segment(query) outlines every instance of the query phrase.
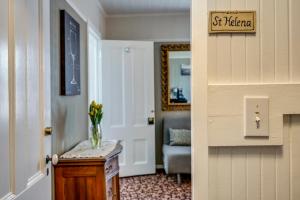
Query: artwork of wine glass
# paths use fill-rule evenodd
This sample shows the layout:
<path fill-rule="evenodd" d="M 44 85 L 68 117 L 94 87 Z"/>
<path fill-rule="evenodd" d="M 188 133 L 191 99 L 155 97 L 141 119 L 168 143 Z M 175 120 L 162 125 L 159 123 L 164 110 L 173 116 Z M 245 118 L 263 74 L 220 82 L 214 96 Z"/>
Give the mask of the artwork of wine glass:
<path fill-rule="evenodd" d="M 60 10 L 60 24 L 61 32 L 60 36 L 61 58 L 61 84 L 60 82 L 61 88 L 61 95 L 69 96 L 80 95 L 80 26 L 78 22 L 70 15 L 64 10 Z"/>

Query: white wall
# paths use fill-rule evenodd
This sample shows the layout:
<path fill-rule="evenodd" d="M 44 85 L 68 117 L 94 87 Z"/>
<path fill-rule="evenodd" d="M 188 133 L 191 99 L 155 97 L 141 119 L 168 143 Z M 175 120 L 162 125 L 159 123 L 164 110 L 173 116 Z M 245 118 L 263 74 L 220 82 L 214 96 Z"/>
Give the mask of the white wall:
<path fill-rule="evenodd" d="M 207 95 L 207 87 L 218 84 L 222 85 L 241 84 L 245 85 L 252 84 L 262 85 L 271 83 L 276 84 L 292 84 L 299 83 L 300 77 L 300 29 L 298 24 L 300 4 L 299 0 L 201 0 L 203 4 L 195 3 L 198 8 L 193 8 L 193 36 L 193 58 L 193 77 L 201 77 L 203 72 L 208 76 L 199 80 L 193 79 L 193 89 L 194 97 L 193 108 L 195 109 L 192 113 L 193 118 L 199 121 L 193 120 L 194 140 L 200 141 L 208 138 L 200 132 L 207 132 L 206 127 L 203 123 L 207 123 L 207 110 L 211 109 L 205 103 L 211 99 L 199 99 L 199 93 L 209 97 L 209 89 Z M 284 139 L 283 146 L 273 147 L 217 147 L 209 148 L 208 161 L 209 167 L 209 199 L 216 200 L 255 200 L 259 199 L 264 200 L 300 199 L 299 186 L 299 151 L 298 147 L 300 143 L 299 136 L 300 117 L 295 115 L 285 119 L 283 135 Z M 256 35 L 246 34 L 229 34 L 207 35 L 207 24 L 195 23 L 201 21 L 201 17 L 206 18 L 207 12 L 211 10 L 257 10 L 257 31 Z M 207 169 L 201 160 L 205 162 L 206 156 L 204 151 L 207 147 L 194 147 L 194 182 L 203 183 L 198 171 Z M 207 49 L 207 63 L 196 58 L 201 55 L 203 49 Z M 201 190 L 194 190 L 194 197 L 199 197 Z M 288 103 L 296 105 L 300 102 L 296 100 Z M 208 84 L 205 89 L 205 83 L 207 77 Z M 227 107 L 234 106 L 227 103 Z M 200 70 L 195 68 L 200 66 Z M 229 125 L 227 129 L 232 129 Z M 278 90 L 278 93 L 284 92 Z M 208 144 L 203 142 L 204 146 Z M 195 24 L 201 28 L 194 26 Z"/>
<path fill-rule="evenodd" d="M 104 37 L 106 32 L 106 22 L 105 18 L 106 14 L 98 0 L 67 0 L 67 1 L 76 11 L 80 15 L 84 18 L 83 20 L 88 22 L 88 23 L 92 25 L 93 29 L 98 32 L 101 33 L 102 37 Z"/>
<path fill-rule="evenodd" d="M 190 17 L 189 13 L 185 14 L 173 14 L 165 15 L 167 14 L 155 15 L 140 15 L 116 16 L 107 18 L 106 35 L 106 39 L 132 40 L 142 40 L 165 41 L 189 41 L 190 37 Z"/>

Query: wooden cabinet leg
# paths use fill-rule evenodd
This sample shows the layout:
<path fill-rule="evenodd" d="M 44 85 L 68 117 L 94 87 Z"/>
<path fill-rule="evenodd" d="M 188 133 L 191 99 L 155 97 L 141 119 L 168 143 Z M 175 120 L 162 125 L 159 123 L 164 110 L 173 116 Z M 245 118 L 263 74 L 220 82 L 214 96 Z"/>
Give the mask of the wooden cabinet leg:
<path fill-rule="evenodd" d="M 120 200 L 120 187 L 119 178 L 119 174 L 118 174 L 114 177 L 113 178 L 113 194 L 114 192 L 113 196 L 114 198 L 112 199 L 116 200 Z"/>

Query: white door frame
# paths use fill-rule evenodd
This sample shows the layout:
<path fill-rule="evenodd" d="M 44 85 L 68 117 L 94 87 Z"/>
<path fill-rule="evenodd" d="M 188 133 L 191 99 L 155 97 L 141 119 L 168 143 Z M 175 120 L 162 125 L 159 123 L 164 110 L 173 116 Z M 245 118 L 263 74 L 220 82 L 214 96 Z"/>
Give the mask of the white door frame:
<path fill-rule="evenodd" d="M 102 75 L 102 69 L 101 64 L 102 66 L 101 59 L 101 41 L 102 37 L 100 33 L 94 29 L 92 25 L 89 23 L 88 22 L 87 31 L 87 42 L 88 50 L 87 48 L 88 56 L 88 94 L 89 104 L 92 99 L 92 97 L 90 97 L 95 95 L 91 95 L 90 86 L 92 82 L 96 82 L 98 83 L 94 91 L 98 91 L 96 93 L 96 99 L 94 100 L 101 102 L 102 98 L 101 92 L 102 88 L 102 83 L 101 79 Z M 90 41 L 89 43 L 90 36 L 94 37 L 97 41 L 97 54 L 98 56 L 97 67 L 96 69 L 92 69 L 90 58 L 90 54 L 89 50 L 90 46 Z M 98 77 L 95 79 L 97 80 L 93 80 L 92 73 L 95 72 Z"/>
<path fill-rule="evenodd" d="M 208 21 L 207 0 L 192 0 L 191 14 L 192 34 L 192 104 L 191 108 L 192 126 L 192 196 L 194 200 L 209 200 L 208 191 L 208 145 L 207 122 L 207 90 L 208 86 L 207 75 L 207 50 L 208 28 Z"/>
<path fill-rule="evenodd" d="M 93 100 L 94 100 L 101 103 L 102 101 L 102 71 L 101 50 L 101 37 L 102 39 L 101 33 L 100 33 L 93 28 L 94 26 L 90 23 L 86 23 L 88 24 L 87 29 L 87 43 L 88 69 L 88 102 L 87 109 L 89 105 L 89 103 Z M 92 66 L 90 54 L 89 49 L 90 51 L 90 37 L 93 37 L 97 42 L 96 46 L 97 50 L 97 62 L 96 66 Z M 88 120 L 88 128 L 89 138 L 90 136 L 90 131 L 89 131 L 91 124 L 90 120 Z M 96 84 L 92 85 L 94 84 L 92 83 L 98 83 Z M 92 94 L 95 93 L 95 95 Z"/>

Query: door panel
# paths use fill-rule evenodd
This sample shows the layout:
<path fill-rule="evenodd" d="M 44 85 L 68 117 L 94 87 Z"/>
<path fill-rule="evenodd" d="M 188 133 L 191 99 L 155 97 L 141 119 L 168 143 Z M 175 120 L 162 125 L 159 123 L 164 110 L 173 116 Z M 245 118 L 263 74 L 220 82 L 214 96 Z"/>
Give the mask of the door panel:
<path fill-rule="evenodd" d="M 125 72 L 123 61 L 124 63 L 123 52 L 121 48 L 115 47 L 110 52 L 106 52 L 105 53 L 106 49 L 104 49 L 103 56 L 104 56 L 103 61 L 108 60 L 107 66 L 109 66 L 108 70 L 104 65 L 103 73 L 104 77 L 110 77 L 111 86 L 109 90 L 110 91 L 104 90 L 110 93 L 107 97 L 105 91 L 103 94 L 103 101 L 114 102 L 114 104 L 107 103 L 107 110 L 110 114 L 109 121 L 110 126 L 114 128 L 120 128 L 125 127 L 126 120 L 125 117 L 125 101 L 126 103 L 125 94 L 125 90 L 124 70 Z M 113 56 L 112 59 L 107 59 L 108 54 L 111 54 Z M 106 86 L 105 81 L 103 83 L 103 89 Z M 113 59 L 113 57 L 118 58 L 122 59 Z"/>
<path fill-rule="evenodd" d="M 120 157 L 120 176 L 128 176 L 155 173 L 155 147 L 154 141 L 155 137 L 153 125 L 148 125 L 148 117 L 154 117 L 154 71 L 153 42 L 128 41 L 102 41 L 102 62 L 103 70 L 102 93 L 104 108 L 103 129 L 104 139 L 117 139 L 122 141 L 123 151 Z"/>
<path fill-rule="evenodd" d="M 39 175 L 40 149 L 41 148 L 40 131 L 41 120 L 39 114 L 40 107 L 39 106 L 40 99 L 39 88 L 39 79 L 40 75 L 39 68 L 39 35 L 38 0 L 17 0 L 15 3 L 15 75 L 16 79 L 15 90 L 15 142 L 15 147 L 16 185 L 16 193 L 20 193 L 22 191 Z"/>
<path fill-rule="evenodd" d="M 6 160 L 6 162 L 1 162 L 0 173 L 0 200 L 4 196 L 10 194 L 10 180 L 9 176 L 10 172 L 10 163 L 5 159 L 9 158 L 9 98 L 8 94 L 9 89 L 8 80 L 8 0 L 0 0 L 0 42 L 0 87 L 1 85 L 0 94 L 0 139 L 0 161 Z"/>
<path fill-rule="evenodd" d="M 0 169 L 1 180 L 0 199 L 23 199 L 27 200 L 44 199 L 51 199 L 51 171 L 49 168 L 49 176 L 46 176 L 45 153 L 51 153 L 51 136 L 44 137 L 43 127 L 50 125 L 50 105 L 48 97 L 50 97 L 50 76 L 49 69 L 50 67 L 49 56 L 50 40 L 49 42 L 50 8 L 49 0 L 11 0 L 7 1 L 1 0 L 0 17 L 0 26 L 1 30 L 0 37 L 0 82 L 1 86 L 0 123 L 1 134 L 0 157 L 2 161 Z M 6 20 L 5 24 L 2 20 Z"/>
<path fill-rule="evenodd" d="M 147 159 L 148 161 L 147 154 L 148 154 L 147 149 L 148 144 L 146 139 L 133 139 L 134 148 L 133 151 L 133 164 L 136 165 L 143 164 L 147 164 Z"/>

